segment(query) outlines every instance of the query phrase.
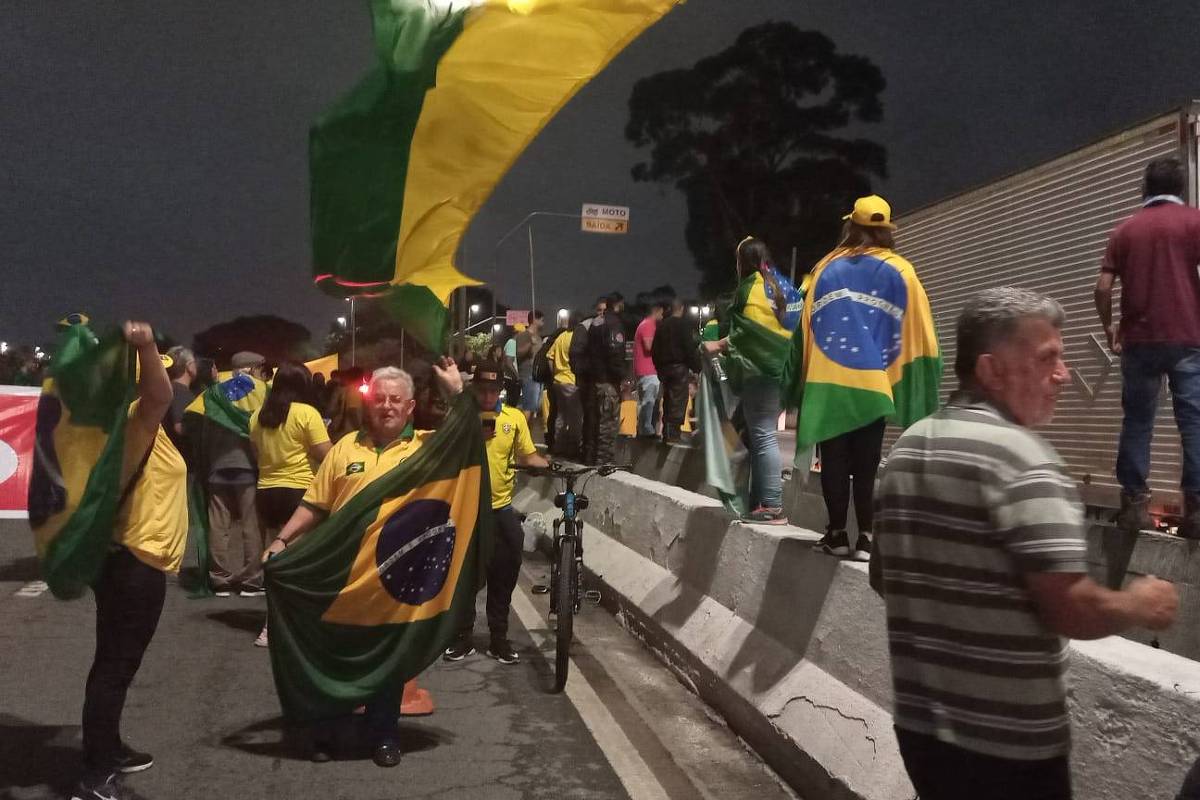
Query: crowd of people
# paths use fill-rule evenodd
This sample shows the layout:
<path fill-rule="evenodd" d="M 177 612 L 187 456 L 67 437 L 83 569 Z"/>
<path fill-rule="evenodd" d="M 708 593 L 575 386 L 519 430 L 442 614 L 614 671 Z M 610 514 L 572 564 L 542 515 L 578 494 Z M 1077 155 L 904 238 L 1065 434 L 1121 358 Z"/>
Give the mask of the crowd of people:
<path fill-rule="evenodd" d="M 530 430 L 548 392 L 547 455 L 595 464 L 615 461 L 624 383 L 637 384 L 636 436 L 678 442 L 692 383 L 708 358 L 718 358 L 737 396 L 751 468 L 750 523 L 785 524 L 777 427 L 792 384 L 803 388 L 813 372 L 781 357 L 796 334 L 827 350 L 818 315 L 836 299 L 860 304 L 864 325 L 884 343 L 872 364 L 885 375 L 921 327 L 904 315 L 929 312 L 911 265 L 894 252 L 890 207 L 876 196 L 861 198 L 847 216 L 840 245 L 814 269 L 813 296 L 800 313 L 764 242 L 748 236 L 735 250 L 738 293 L 718 326 L 702 335 L 677 298 L 649 307 L 627 343 L 623 296 L 614 292 L 547 334 L 542 313 L 531 311 L 526 328 L 477 359 L 439 359 L 418 379 L 395 366 L 348 371 L 317 383 L 302 364 L 285 363 L 272 370 L 254 352 L 237 353 L 217 394 L 250 414 L 245 436 L 219 425 L 188 426 L 197 390 L 217 377 L 184 347 L 159 357 L 149 324 L 127 322 L 124 333 L 141 366 L 124 463 L 127 492 L 102 577 L 97 584 L 97 651 L 86 689 L 83 732 L 87 772 L 76 797 L 104 798 L 116 774 L 149 768 L 154 759 L 124 743 L 118 727 L 125 695 L 157 625 L 165 589 L 163 574 L 179 568 L 188 527 L 185 474 L 203 487 L 209 528 L 207 579 L 216 595 L 263 595 L 262 564 L 303 536 L 366 484 L 417 452 L 438 419 L 439 401 L 472 385 L 483 426 L 497 536 L 487 572 L 487 655 L 506 665 L 521 660 L 507 636 L 511 599 L 521 562 L 523 532 L 513 501 L 516 465 L 547 466 Z M 1145 576 L 1118 590 L 1102 587 L 1087 576 L 1085 525 L 1076 486 L 1052 447 L 1031 429 L 1049 422 L 1067 376 L 1062 342 L 1063 308 L 1050 297 L 1004 286 L 976 294 L 957 320 L 956 393 L 903 432 L 880 470 L 885 413 L 837 406 L 812 412 L 844 418 L 819 445 L 828 525 L 818 550 L 870 562 L 871 584 L 884 598 L 895 691 L 895 722 L 904 763 L 921 797 L 1070 797 L 1064 637 L 1097 638 L 1138 626 L 1160 631 L 1173 622 L 1179 598 L 1170 583 Z M 1124 353 L 1126 416 L 1117 473 L 1126 492 L 1118 522 L 1135 528 L 1145 523 L 1148 428 L 1161 374 L 1169 376 L 1184 444 L 1185 535 L 1192 536 L 1200 516 L 1200 466 L 1191 383 L 1200 335 L 1200 212 L 1181 206 L 1182 166 L 1169 158 L 1147 167 L 1146 208 L 1114 233 L 1095 295 L 1113 349 Z M 397 696 L 389 692 L 367 704 L 365 718 L 379 766 L 398 764 Z M 444 658 L 456 662 L 474 654 L 474 613 L 462 619 Z M 1180 296 L 1169 319 L 1146 310 L 1164 302 L 1161 284 Z M 1111 289 L 1116 278 L 1123 286 L 1121 327 L 1111 324 Z M 845 524 L 852 501 L 860 531 L 851 545 Z M 329 743 L 316 736 L 313 758 L 327 760 Z M 906 291 L 904 309 L 889 301 L 899 285 Z M 255 644 L 270 645 L 265 625 Z"/>

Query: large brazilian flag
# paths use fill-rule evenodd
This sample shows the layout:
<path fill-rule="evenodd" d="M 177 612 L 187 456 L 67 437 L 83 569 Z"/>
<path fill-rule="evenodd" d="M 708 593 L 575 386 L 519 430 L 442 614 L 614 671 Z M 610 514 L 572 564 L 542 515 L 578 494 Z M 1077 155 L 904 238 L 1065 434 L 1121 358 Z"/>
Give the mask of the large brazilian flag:
<path fill-rule="evenodd" d="M 469 391 L 461 393 L 443 424 L 414 455 L 366 485 L 318 526 L 268 562 L 266 569 L 271 659 L 277 689 L 285 715 L 294 722 L 314 721 L 347 713 L 387 688 L 396 688 L 428 667 L 455 637 L 465 608 L 472 606 L 484 579 L 491 538 L 490 490 L 477 404 Z"/>
<path fill-rule="evenodd" d="M 796 445 L 798 454 L 813 444 L 856 429 L 883 417 L 903 428 L 937 410 L 943 363 L 928 299 L 911 264 L 889 249 L 837 249 L 814 268 L 797 342 L 801 367 L 785 378 L 788 405 L 800 407 Z"/>
<path fill-rule="evenodd" d="M 446 328 L 445 305 L 454 288 L 479 283 L 458 271 L 453 258 L 467 226 L 506 172 L 551 118 L 630 42 L 680 0 L 371 0 L 377 63 L 358 85 L 317 120 L 310 133 L 311 210 L 314 281 L 335 295 L 384 293 L 406 329 L 433 352 L 441 352 Z"/>
<path fill-rule="evenodd" d="M 77 598 L 98 579 L 110 547 L 124 484 L 125 434 L 129 408 L 135 397 L 136 356 L 118 328 L 99 338 L 85 325 L 74 325 L 60 333 L 37 412 L 35 453 L 28 498 L 29 517 L 43 576 L 56 598 Z"/>
<path fill-rule="evenodd" d="M 209 538 L 208 497 L 205 482 L 213 452 L 213 439 L 224 431 L 244 439 L 249 437 L 249 422 L 253 412 L 263 405 L 269 388 L 263 381 L 246 374 L 238 374 L 211 386 L 195 397 L 185 410 L 183 422 L 190 451 L 191 468 L 198 478 L 189 482 L 189 523 L 200 577 L 190 594 L 194 597 L 204 597 L 213 595 L 207 582 L 209 555 Z"/>

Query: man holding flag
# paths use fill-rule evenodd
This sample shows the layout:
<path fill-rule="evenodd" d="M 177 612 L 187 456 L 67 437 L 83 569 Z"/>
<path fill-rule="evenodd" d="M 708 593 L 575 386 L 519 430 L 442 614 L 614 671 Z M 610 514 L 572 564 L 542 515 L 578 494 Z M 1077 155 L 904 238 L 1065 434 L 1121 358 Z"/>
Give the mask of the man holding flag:
<path fill-rule="evenodd" d="M 365 703 L 365 722 L 377 766 L 392 767 L 401 761 L 397 722 L 402 685 L 429 665 L 454 637 L 465 604 L 474 604 L 490 542 L 479 531 L 490 521 L 481 427 L 473 399 L 462 397 L 463 381 L 452 360 L 443 358 L 432 366 L 443 392 L 451 398 L 451 413 L 438 431 L 415 431 L 410 423 L 415 403 L 411 376 L 395 367 L 382 367 L 373 373 L 366 398 L 367 421 L 364 430 L 343 436 L 328 453 L 298 509 L 266 551 L 272 665 L 285 714 L 291 721 L 316 723 L 313 760 L 330 760 L 328 722 Z"/>

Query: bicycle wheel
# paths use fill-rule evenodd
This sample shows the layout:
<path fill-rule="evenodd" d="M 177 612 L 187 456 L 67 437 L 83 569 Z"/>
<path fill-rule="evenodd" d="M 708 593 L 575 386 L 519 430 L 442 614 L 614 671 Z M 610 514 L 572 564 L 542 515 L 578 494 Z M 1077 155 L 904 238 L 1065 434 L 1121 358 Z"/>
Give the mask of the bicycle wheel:
<path fill-rule="evenodd" d="M 557 608 L 555 678 L 554 692 L 561 692 L 565 686 L 568 676 L 570 647 L 573 635 L 573 620 L 575 612 L 578 583 L 577 567 L 575 561 L 575 549 L 574 526 L 569 522 L 564 535 L 560 540 L 555 595 Z"/>

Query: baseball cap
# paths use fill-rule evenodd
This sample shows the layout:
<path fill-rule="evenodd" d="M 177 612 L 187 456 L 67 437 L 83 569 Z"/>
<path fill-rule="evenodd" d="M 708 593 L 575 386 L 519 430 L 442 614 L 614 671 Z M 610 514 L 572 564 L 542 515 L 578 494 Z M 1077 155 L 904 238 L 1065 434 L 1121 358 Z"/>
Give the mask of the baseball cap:
<path fill-rule="evenodd" d="M 235 353 L 231 360 L 231 369 L 242 369 L 261 365 L 265 363 L 265 359 L 262 355 L 249 351 L 240 351 Z"/>
<path fill-rule="evenodd" d="M 867 227 L 884 227 L 894 229 L 895 225 L 891 223 L 891 207 L 883 198 L 877 195 L 872 195 L 858 198 L 855 202 L 852 213 L 844 216 L 842 220 L 849 220 L 859 225 Z"/>
<path fill-rule="evenodd" d="M 499 387 L 503 384 L 502 372 L 499 366 L 495 361 L 489 360 L 485 360 L 478 363 L 473 374 L 473 383 L 497 387 Z"/>

